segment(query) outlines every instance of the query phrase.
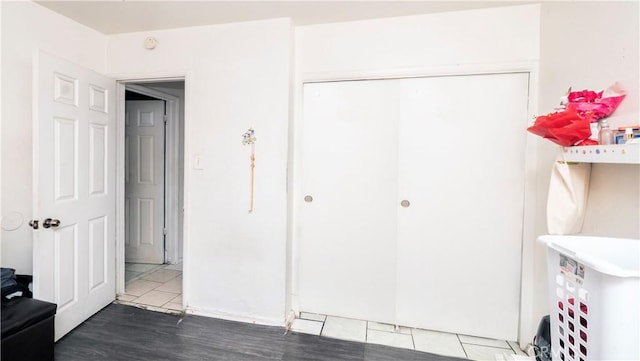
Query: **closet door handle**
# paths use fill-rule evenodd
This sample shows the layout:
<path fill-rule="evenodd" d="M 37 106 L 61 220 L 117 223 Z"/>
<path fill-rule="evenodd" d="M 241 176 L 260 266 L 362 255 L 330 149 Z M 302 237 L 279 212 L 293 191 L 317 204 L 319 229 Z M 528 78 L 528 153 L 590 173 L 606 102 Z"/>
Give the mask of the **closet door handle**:
<path fill-rule="evenodd" d="M 402 200 L 400 203 L 400 205 L 404 208 L 408 208 L 410 205 L 410 201 L 408 200 Z"/>

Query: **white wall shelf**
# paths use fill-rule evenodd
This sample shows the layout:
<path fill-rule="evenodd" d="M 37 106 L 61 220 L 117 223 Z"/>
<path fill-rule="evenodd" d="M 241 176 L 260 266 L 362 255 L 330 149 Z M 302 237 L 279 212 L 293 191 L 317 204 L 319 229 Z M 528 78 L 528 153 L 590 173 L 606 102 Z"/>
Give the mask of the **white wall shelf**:
<path fill-rule="evenodd" d="M 597 163 L 639 164 L 640 164 L 640 144 L 624 144 L 620 145 L 605 145 L 585 146 L 563 147 L 562 150 L 564 156 L 564 160 L 570 162 Z"/>

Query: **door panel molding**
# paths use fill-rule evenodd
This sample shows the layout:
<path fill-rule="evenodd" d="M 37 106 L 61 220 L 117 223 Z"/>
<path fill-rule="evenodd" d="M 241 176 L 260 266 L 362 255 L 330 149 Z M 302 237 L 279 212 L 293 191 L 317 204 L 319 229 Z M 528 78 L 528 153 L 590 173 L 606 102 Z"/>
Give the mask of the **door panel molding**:
<path fill-rule="evenodd" d="M 92 123 L 89 126 L 90 131 L 89 148 L 89 192 L 90 196 L 95 196 L 106 195 L 108 181 L 107 177 L 108 171 L 107 167 L 108 141 L 107 136 L 108 132 L 107 125 Z"/>
<path fill-rule="evenodd" d="M 107 238 L 108 234 L 107 230 L 108 224 L 108 220 L 106 216 L 100 216 L 100 217 L 89 220 L 89 292 L 93 292 L 97 288 L 103 285 L 107 282 L 107 267 L 109 260 L 105 255 L 107 254 L 108 239 Z"/>

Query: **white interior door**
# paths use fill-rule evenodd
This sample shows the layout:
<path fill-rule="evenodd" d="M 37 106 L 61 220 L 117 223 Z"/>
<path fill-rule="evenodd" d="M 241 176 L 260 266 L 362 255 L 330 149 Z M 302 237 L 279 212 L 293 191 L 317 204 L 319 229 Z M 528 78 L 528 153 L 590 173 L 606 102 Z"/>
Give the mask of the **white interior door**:
<path fill-rule="evenodd" d="M 164 175 L 165 135 L 165 102 L 158 100 L 145 100 L 143 101 L 127 101 L 125 113 L 125 257 L 127 262 L 162 264 L 164 260 L 165 249 L 164 238 L 164 205 L 165 179 Z"/>
<path fill-rule="evenodd" d="M 366 82 L 310 83 L 304 86 L 304 122 L 302 126 L 302 197 L 308 196 L 307 201 L 300 199 L 298 290 L 299 302 L 301 310 L 391 323 L 394 319 L 395 285 L 396 194 L 397 180 L 395 172 L 397 161 L 397 127 L 392 120 L 398 109 L 388 107 L 385 101 L 398 97 L 391 83 L 377 82 L 375 87 Z"/>
<path fill-rule="evenodd" d="M 399 324 L 430 329 L 516 341 L 518 331 L 523 210 L 525 134 L 528 96 L 528 74 L 494 74 L 488 75 L 404 79 L 399 121 L 399 198 L 408 200 L 411 206 L 398 208 L 398 251 L 397 315 Z"/>
<path fill-rule="evenodd" d="M 115 81 L 74 64 L 41 52 L 35 62 L 34 87 L 34 218 L 40 222 L 39 229 L 34 230 L 34 297 L 56 303 L 58 307 L 55 323 L 56 340 L 115 299 Z M 53 226 L 45 228 L 44 221 L 48 217 Z"/>

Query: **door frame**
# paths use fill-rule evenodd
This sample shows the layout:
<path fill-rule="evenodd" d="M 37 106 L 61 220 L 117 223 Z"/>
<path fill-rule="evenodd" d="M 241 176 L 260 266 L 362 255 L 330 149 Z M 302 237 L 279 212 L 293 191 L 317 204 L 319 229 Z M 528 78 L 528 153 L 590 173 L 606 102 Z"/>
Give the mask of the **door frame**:
<path fill-rule="evenodd" d="M 538 113 L 539 61 L 518 61 L 504 63 L 464 64 L 388 69 L 315 72 L 306 72 L 296 71 L 294 75 L 293 117 L 289 140 L 290 148 L 289 161 L 291 165 L 288 169 L 288 222 L 287 253 L 289 266 L 286 283 L 286 292 L 287 320 L 291 320 L 301 311 L 297 295 L 299 274 L 298 270 L 299 214 L 303 205 L 302 199 L 301 170 L 301 127 L 303 120 L 303 88 L 306 83 L 345 81 L 373 80 L 444 76 L 497 74 L 504 73 L 529 73 L 528 126 L 533 123 L 534 116 Z M 523 170 L 525 174 L 523 195 L 524 195 L 521 249 L 521 273 L 518 330 L 518 341 L 523 347 L 530 343 L 537 324 L 533 314 L 534 306 L 533 294 L 536 270 L 534 262 L 534 255 L 537 251 L 535 227 L 536 217 L 536 198 L 537 180 L 536 176 L 537 162 L 536 149 L 537 139 L 528 133 L 525 142 L 525 159 Z"/>
<path fill-rule="evenodd" d="M 179 120 L 179 98 L 168 94 L 141 86 L 140 84 L 147 83 L 151 84 L 172 81 L 184 81 L 185 85 L 184 134 L 183 140 L 184 152 L 182 161 L 184 165 L 182 194 L 184 205 L 182 216 L 183 220 L 182 235 L 178 230 L 180 211 L 178 207 L 179 192 L 177 188 L 180 176 L 179 167 L 179 121 L 170 122 L 166 129 L 167 147 L 166 164 L 166 204 L 165 211 L 167 234 L 172 241 L 169 247 L 169 261 L 177 262 L 177 240 L 181 235 L 183 242 L 183 265 L 187 263 L 188 255 L 188 224 L 187 211 L 188 177 L 187 173 L 188 135 L 188 125 L 187 116 L 190 102 L 186 99 L 189 89 L 191 74 L 181 74 L 157 74 L 157 76 L 123 75 L 109 75 L 116 80 L 117 133 L 116 146 L 116 252 L 116 295 L 123 294 L 125 290 L 125 221 L 124 210 L 125 184 L 124 180 L 125 162 L 125 122 L 126 90 L 130 89 L 143 94 L 167 101 L 167 113 L 174 119 Z M 187 280 L 188 271 L 183 267 L 183 307 L 187 306 L 188 284 Z M 166 217 L 169 210 L 172 216 Z"/>

